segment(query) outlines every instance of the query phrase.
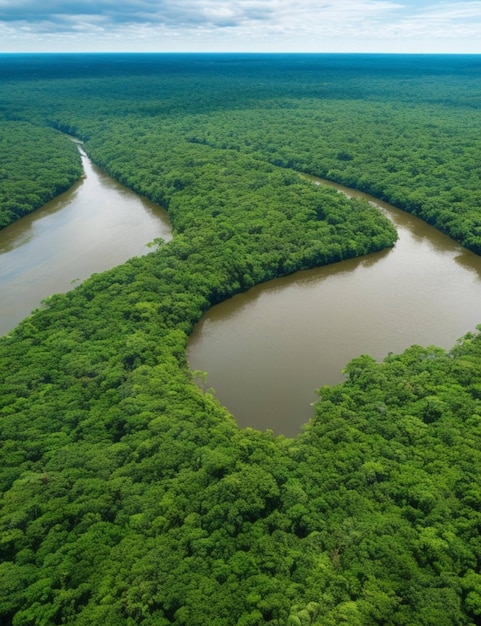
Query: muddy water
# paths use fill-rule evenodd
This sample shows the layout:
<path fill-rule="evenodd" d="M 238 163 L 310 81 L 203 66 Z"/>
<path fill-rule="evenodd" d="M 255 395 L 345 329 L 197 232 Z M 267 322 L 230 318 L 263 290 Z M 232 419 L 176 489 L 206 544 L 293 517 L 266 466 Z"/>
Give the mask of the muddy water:
<path fill-rule="evenodd" d="M 346 194 L 363 196 L 378 205 L 395 224 L 399 234 L 399 240 L 391 250 L 313 270 L 305 271 L 260 285 L 211 309 L 196 327 L 190 341 L 189 361 L 192 368 L 207 371 L 209 383 L 222 403 L 230 409 L 240 425 L 264 429 L 269 428 L 289 436 L 294 436 L 313 414 L 312 402 L 316 400 L 315 388 L 344 381 L 342 370 L 349 360 L 365 352 L 380 360 L 390 352 L 400 352 L 412 344 L 452 347 L 458 338 L 481 323 L 481 258 L 467 251 L 422 221 L 361 193 L 341 188 Z"/>
<path fill-rule="evenodd" d="M 0 334 L 4 334 L 39 305 L 42 299 L 54 293 L 65 292 L 93 273 L 103 271 L 125 262 L 129 258 L 149 252 L 148 243 L 159 236 L 167 240 L 171 238 L 170 226 L 167 213 L 157 205 L 139 196 L 118 183 L 92 164 L 85 154 L 81 151 L 85 177 L 72 188 L 37 211 L 0 231 Z"/>
<path fill-rule="evenodd" d="M 349 195 L 360 195 L 377 204 L 396 225 L 400 237 L 394 249 L 318 269 L 302 272 L 258 286 L 211 309 L 197 326 L 190 340 L 189 359 L 192 368 L 208 371 L 208 384 L 215 388 L 217 396 L 234 414 L 239 424 L 293 436 L 312 415 L 316 387 L 343 381 L 342 369 L 351 358 L 366 353 L 380 360 L 390 352 L 398 352 L 415 343 L 450 348 L 458 338 L 481 323 L 481 258 L 465 250 L 448 238 L 416 218 L 358 192 L 339 188 Z M 85 177 L 70 190 L 41 209 L 0 232 L 0 334 L 7 332 L 50 294 L 66 291 L 92 273 L 102 271 L 148 251 L 146 243 L 157 237 L 171 239 L 170 227 L 166 212 L 122 186 L 97 168 L 83 155 Z"/>

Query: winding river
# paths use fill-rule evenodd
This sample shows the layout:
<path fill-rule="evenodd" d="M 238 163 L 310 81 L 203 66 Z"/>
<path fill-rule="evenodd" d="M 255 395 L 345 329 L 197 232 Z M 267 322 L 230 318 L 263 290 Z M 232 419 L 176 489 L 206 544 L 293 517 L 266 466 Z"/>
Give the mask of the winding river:
<path fill-rule="evenodd" d="M 62 293 L 72 289 L 75 284 L 96 272 L 104 271 L 149 251 L 147 243 L 158 237 L 168 240 L 172 237 L 167 211 L 123 186 L 91 163 L 83 150 L 79 146 L 85 176 L 69 190 L 40 209 L 0 231 L 0 335 L 4 334 L 41 304 L 41 300 L 54 293 Z"/>
<path fill-rule="evenodd" d="M 340 186 L 313 179 L 316 183 L 330 184 L 350 196 L 363 197 L 377 206 L 393 221 L 400 237 L 394 249 L 316 269 L 301 272 L 260 285 L 214 307 L 203 317 L 190 338 L 189 361 L 192 368 L 208 372 L 208 384 L 213 387 L 219 400 L 234 414 L 239 425 L 271 430 L 294 437 L 313 414 L 311 403 L 316 401 L 315 388 L 344 381 L 342 370 L 349 360 L 364 353 L 381 360 L 390 352 L 398 353 L 414 344 L 451 348 L 460 337 L 481 323 L 481 259 L 420 220 L 372 197 Z"/>
<path fill-rule="evenodd" d="M 239 424 L 294 436 L 313 414 L 312 402 L 316 400 L 315 389 L 325 384 L 334 384 L 343 381 L 342 369 L 350 359 L 365 352 L 381 360 L 390 352 L 400 352 L 412 344 L 436 345 L 450 349 L 456 340 L 481 322 L 481 259 L 418 219 L 361 193 L 334 185 L 348 195 L 359 195 L 376 204 L 395 223 L 400 238 L 393 249 L 361 258 L 295 274 L 260 285 L 211 309 L 195 328 L 189 343 L 190 368 L 208 371 L 208 384 L 214 388 L 220 401 L 231 410 Z M 82 151 L 85 176 L 73 188 L 44 207 L 0 232 L 0 334 L 4 334 L 39 305 L 42 299 L 53 293 L 64 292 L 94 272 L 102 271 L 148 251 L 146 243 L 158 237 L 171 238 L 168 215 L 161 208 L 122 186 L 92 164 Z"/>

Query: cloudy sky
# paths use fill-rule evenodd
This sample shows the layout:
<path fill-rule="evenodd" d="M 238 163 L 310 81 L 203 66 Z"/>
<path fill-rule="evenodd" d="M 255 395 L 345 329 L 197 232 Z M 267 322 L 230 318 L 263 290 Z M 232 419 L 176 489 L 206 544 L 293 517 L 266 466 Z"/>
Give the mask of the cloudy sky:
<path fill-rule="evenodd" d="M 481 53 L 481 0 L 442 1 L 426 0 L 22 0 L 0 0 L 0 52 L 47 51 L 202 51 L 409 52 Z"/>

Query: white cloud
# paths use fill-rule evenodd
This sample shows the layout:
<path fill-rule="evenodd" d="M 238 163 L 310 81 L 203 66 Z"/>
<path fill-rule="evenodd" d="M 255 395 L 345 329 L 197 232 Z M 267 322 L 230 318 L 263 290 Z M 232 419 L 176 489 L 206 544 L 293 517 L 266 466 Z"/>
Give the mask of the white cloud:
<path fill-rule="evenodd" d="M 430 21 L 446 21 L 471 20 L 474 18 L 481 19 L 481 2 L 477 1 L 471 2 L 442 3 L 428 7 L 426 10 L 422 11 L 417 15 L 418 19 L 426 19 Z"/>
<path fill-rule="evenodd" d="M 469 44 L 481 51 L 480 25 L 481 21 L 481 0 L 439 3 L 423 0 L 42 0 L 0 0 L 0 36 L 3 43 L 13 49 L 34 45 L 36 35 L 42 38 L 43 48 L 47 34 L 60 50 L 70 45 L 78 35 L 77 49 L 110 49 L 119 49 L 124 40 L 124 49 L 179 50 L 255 50 L 370 51 L 395 50 L 398 41 L 415 48 L 428 48 L 435 41 L 442 48 L 442 40 L 456 41 L 460 48 Z"/>
<path fill-rule="evenodd" d="M 398 38 L 413 38 L 450 41 L 455 39 L 481 42 L 481 0 L 471 2 L 451 2 L 431 4 L 402 17 L 394 23 L 386 25 L 385 31 L 387 36 L 390 34 Z M 478 51 L 481 51 L 481 46 L 478 45 Z"/>

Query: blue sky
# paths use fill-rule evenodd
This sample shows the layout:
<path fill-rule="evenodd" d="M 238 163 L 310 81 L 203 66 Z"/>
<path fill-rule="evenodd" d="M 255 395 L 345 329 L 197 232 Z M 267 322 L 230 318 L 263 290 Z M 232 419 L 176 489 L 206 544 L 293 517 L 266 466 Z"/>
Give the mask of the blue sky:
<path fill-rule="evenodd" d="M 52 51 L 186 51 L 347 52 L 481 53 L 481 0 L 441 1 L 417 0 L 63 0 L 0 0 L 0 52 Z"/>

